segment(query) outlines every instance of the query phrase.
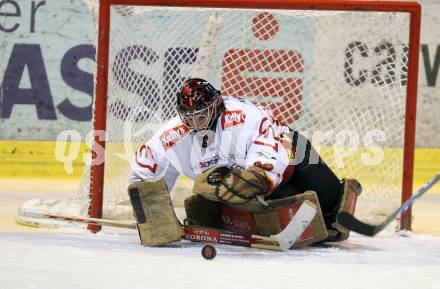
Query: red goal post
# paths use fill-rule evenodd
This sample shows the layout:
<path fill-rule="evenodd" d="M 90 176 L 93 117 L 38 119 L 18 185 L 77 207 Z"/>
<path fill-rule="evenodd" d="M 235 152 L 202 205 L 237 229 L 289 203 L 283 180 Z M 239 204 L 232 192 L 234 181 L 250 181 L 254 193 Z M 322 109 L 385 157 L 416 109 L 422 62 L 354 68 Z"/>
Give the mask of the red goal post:
<path fill-rule="evenodd" d="M 95 94 L 94 131 L 106 131 L 106 125 L 109 66 L 110 20 L 110 10 L 112 5 L 131 5 L 177 7 L 225 8 L 258 9 L 271 10 L 275 9 L 296 10 L 307 10 L 379 12 L 398 12 L 410 14 L 408 49 L 408 58 L 405 113 L 402 186 L 402 202 L 408 199 L 412 194 L 415 135 L 416 105 L 417 101 L 418 63 L 420 34 L 421 8 L 419 4 L 412 2 L 358 1 L 293 1 L 242 0 L 238 1 L 226 0 L 202 0 L 198 1 L 182 0 L 155 1 L 141 0 L 101 0 L 99 6 L 96 86 Z M 95 218 L 102 218 L 104 175 L 104 162 L 92 166 L 91 171 L 90 198 L 89 216 Z M 401 229 L 411 230 L 411 209 L 401 215 Z M 106 142 L 96 133 L 91 151 L 96 151 L 100 146 L 105 148 Z M 96 233 L 100 228 L 95 225 L 89 225 L 89 229 Z"/>

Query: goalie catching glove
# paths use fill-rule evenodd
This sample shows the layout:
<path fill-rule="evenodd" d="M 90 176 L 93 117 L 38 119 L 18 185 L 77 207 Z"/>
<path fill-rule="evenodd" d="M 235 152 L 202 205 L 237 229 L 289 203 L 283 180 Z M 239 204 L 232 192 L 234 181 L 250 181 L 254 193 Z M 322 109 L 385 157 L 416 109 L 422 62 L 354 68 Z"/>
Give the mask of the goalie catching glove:
<path fill-rule="evenodd" d="M 269 184 L 269 180 L 264 170 L 258 167 L 254 167 L 244 170 L 237 168 L 233 168 L 224 166 L 212 168 L 195 177 L 195 182 L 192 193 L 200 195 L 209 200 L 222 202 L 227 204 L 236 205 L 242 205 L 254 200 L 261 199 L 270 194 L 271 190 Z"/>

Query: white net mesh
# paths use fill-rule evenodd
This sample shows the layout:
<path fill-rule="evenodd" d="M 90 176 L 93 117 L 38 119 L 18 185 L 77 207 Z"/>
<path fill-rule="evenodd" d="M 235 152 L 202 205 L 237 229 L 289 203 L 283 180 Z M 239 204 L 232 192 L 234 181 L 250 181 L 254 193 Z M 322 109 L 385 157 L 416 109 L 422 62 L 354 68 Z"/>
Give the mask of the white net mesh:
<path fill-rule="evenodd" d="M 323 158 L 340 178 L 357 178 L 365 189 L 359 200 L 357 215 L 368 221 L 387 213 L 399 205 L 401 193 L 407 71 L 407 46 L 409 31 L 409 16 L 404 13 L 296 11 L 278 10 L 267 11 L 253 10 L 141 7 L 137 6 L 111 6 L 111 19 L 107 127 L 107 140 L 105 156 L 104 218 L 122 218 L 131 216 L 126 192 L 129 163 L 138 145 L 149 139 L 158 127 L 175 115 L 175 95 L 183 80 L 190 76 L 204 77 L 226 95 L 243 97 L 271 109 L 278 118 L 311 139 Z M 87 169 L 79 197 L 87 201 L 89 178 Z M 190 186 L 184 182 L 182 191 L 190 191 Z M 96 4 L 92 10 L 96 13 Z"/>

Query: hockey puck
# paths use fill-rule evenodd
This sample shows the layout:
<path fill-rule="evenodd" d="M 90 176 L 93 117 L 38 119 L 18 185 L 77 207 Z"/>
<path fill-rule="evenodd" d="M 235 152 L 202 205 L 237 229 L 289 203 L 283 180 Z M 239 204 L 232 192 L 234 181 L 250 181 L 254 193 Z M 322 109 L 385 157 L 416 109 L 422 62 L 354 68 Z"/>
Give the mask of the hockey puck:
<path fill-rule="evenodd" d="M 202 248 L 201 253 L 202 255 L 205 259 L 210 260 L 214 259 L 216 256 L 216 252 L 217 254 L 215 247 L 211 245 L 206 245 Z"/>

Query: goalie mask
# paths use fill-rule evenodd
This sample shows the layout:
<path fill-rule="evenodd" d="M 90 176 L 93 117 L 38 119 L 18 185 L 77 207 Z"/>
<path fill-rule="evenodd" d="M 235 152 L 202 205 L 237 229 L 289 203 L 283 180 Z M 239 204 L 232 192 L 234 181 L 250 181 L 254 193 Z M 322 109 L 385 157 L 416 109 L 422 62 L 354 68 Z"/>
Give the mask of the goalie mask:
<path fill-rule="evenodd" d="M 181 119 L 190 129 L 196 132 L 202 132 L 211 128 L 219 114 L 222 112 L 223 103 L 220 91 L 215 89 L 210 83 L 202 79 L 197 78 L 193 78 L 186 81 L 183 86 L 177 97 L 177 109 Z"/>

